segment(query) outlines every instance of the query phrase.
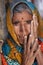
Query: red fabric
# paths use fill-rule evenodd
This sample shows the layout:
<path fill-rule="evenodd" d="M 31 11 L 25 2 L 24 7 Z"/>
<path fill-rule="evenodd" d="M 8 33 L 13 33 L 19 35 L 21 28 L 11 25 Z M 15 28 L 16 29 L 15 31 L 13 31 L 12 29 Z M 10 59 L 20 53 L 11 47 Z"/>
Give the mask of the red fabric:
<path fill-rule="evenodd" d="M 3 54 L 1 54 L 2 64 L 3 65 L 8 65 L 5 58 L 4 58 Z"/>
<path fill-rule="evenodd" d="M 40 50 L 41 48 L 42 53 L 43 51 L 43 41 L 41 44 Z"/>
<path fill-rule="evenodd" d="M 41 48 L 42 53 L 43 51 L 43 42 L 39 41 L 39 45 L 41 45 L 40 50 Z"/>

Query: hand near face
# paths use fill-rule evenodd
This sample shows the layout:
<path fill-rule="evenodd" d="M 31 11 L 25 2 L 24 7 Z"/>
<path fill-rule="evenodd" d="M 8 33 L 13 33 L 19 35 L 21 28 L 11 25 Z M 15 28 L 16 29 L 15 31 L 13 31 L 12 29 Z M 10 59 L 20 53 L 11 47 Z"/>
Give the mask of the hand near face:
<path fill-rule="evenodd" d="M 38 53 L 36 57 L 38 64 L 39 65 L 43 65 L 43 53 L 41 52 L 40 45 L 39 48 Z M 37 18 L 34 14 L 33 19 L 34 17 L 33 21 L 34 19 L 34 34 L 33 38 L 37 38 L 37 33 L 38 23 Z M 37 42 L 38 44 L 38 41 Z"/>
<path fill-rule="evenodd" d="M 37 37 L 37 35 L 38 23 L 37 17 L 34 13 L 33 18 L 33 19 L 31 23 L 31 31 L 32 39 L 32 43 L 34 43 L 34 41 Z"/>
<path fill-rule="evenodd" d="M 33 64 L 37 54 L 39 50 L 38 44 L 37 33 L 37 29 L 38 25 L 35 15 L 33 15 L 33 21 L 31 23 L 31 36 L 30 34 L 29 39 L 27 43 L 26 40 L 27 37 L 25 37 L 24 48 L 24 55 L 22 56 L 24 56 L 23 60 L 24 58 L 24 65 L 32 65 Z"/>

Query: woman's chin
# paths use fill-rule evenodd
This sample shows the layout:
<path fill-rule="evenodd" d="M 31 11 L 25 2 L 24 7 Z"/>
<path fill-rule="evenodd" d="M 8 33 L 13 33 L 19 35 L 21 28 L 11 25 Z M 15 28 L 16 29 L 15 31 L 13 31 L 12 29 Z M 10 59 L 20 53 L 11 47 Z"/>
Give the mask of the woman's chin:
<path fill-rule="evenodd" d="M 23 39 L 22 41 L 21 39 L 20 44 L 23 45 L 24 43 Z"/>

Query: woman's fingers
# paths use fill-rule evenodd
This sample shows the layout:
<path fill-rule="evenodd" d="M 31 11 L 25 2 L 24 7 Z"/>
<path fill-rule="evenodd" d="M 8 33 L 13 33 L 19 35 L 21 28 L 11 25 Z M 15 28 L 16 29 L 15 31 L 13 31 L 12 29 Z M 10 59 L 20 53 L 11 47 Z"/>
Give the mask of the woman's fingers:
<path fill-rule="evenodd" d="M 30 49 L 32 45 L 31 42 L 32 44 L 32 35 L 30 35 L 29 38 L 27 45 L 27 56 L 30 52 Z"/>
<path fill-rule="evenodd" d="M 34 33 L 34 24 L 33 26 L 34 22 L 32 19 L 31 24 L 31 35 L 35 34 Z"/>
<path fill-rule="evenodd" d="M 32 47 L 31 51 L 31 55 L 33 55 L 33 52 L 34 54 L 37 50 L 39 45 L 38 44 L 38 39 L 36 39 Z"/>
<path fill-rule="evenodd" d="M 38 23 L 37 17 L 34 13 L 33 18 L 33 20 L 31 22 L 31 29 L 32 41 L 32 45 L 34 41 L 37 37 L 37 33 Z"/>
<path fill-rule="evenodd" d="M 39 46 L 35 53 L 34 52 L 32 57 L 34 61 L 38 53 L 39 49 Z"/>
<path fill-rule="evenodd" d="M 33 15 L 34 27 L 34 33 L 36 39 L 37 35 L 37 34 L 38 22 L 37 16 L 35 14 Z"/>
<path fill-rule="evenodd" d="M 38 53 L 39 49 L 40 48 L 38 48 L 35 53 L 32 54 L 32 56 L 31 56 L 31 52 L 27 60 L 26 61 L 27 65 L 29 65 L 27 64 L 32 65 L 33 64 L 36 57 Z M 30 62 L 31 62 L 32 63 L 30 63 Z"/>
<path fill-rule="evenodd" d="M 35 39 L 34 32 L 34 21 L 32 19 L 31 24 L 31 29 L 32 41 L 32 45 Z"/>
<path fill-rule="evenodd" d="M 37 27 L 38 25 L 38 20 L 36 15 L 34 13 L 33 16 L 33 20 L 35 21 L 36 25 Z"/>
<path fill-rule="evenodd" d="M 24 45 L 24 54 L 26 58 L 26 50 L 27 52 L 26 48 L 27 40 L 27 36 L 25 36 Z"/>
<path fill-rule="evenodd" d="M 31 21 L 31 33 L 28 40 L 27 47 L 27 55 L 28 55 L 30 51 L 30 47 L 32 46 L 33 38 L 33 21 Z"/>

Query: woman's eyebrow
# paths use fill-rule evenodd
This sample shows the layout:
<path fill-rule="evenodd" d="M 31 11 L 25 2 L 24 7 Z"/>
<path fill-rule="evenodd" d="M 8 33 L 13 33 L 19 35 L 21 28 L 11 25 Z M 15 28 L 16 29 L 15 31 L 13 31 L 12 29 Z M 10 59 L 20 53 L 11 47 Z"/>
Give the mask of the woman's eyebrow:
<path fill-rule="evenodd" d="M 30 24 L 32 20 L 27 20 L 24 22 L 28 22 L 26 23 Z"/>
<path fill-rule="evenodd" d="M 16 23 L 14 24 L 19 23 L 18 19 L 17 21 L 12 21 L 13 24 Z"/>

